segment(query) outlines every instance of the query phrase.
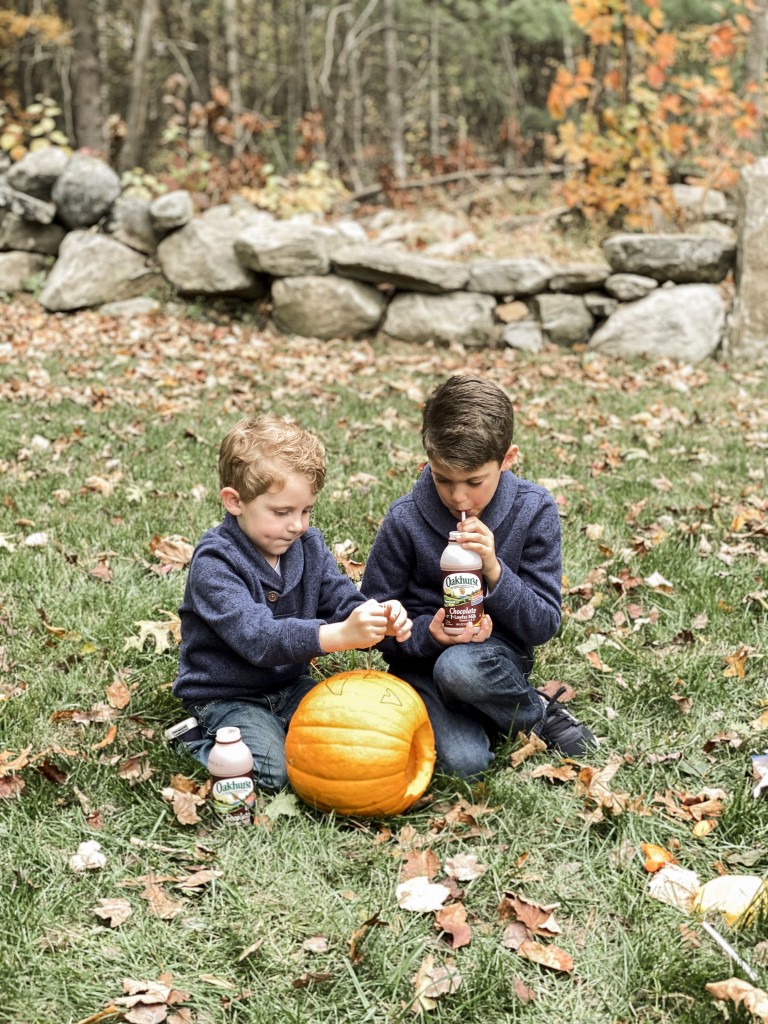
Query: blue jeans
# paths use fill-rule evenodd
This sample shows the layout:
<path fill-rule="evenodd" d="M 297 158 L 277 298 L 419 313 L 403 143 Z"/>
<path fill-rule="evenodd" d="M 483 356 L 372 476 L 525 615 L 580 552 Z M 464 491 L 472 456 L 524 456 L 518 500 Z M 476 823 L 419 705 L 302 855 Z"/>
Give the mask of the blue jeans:
<path fill-rule="evenodd" d="M 544 716 L 544 703 L 528 681 L 527 674 L 530 669 L 530 659 L 504 638 L 493 635 L 484 642 L 457 645 L 446 648 L 433 663 L 425 659 L 392 660 L 389 671 L 412 685 L 424 700 L 434 732 L 438 764 L 444 772 L 471 779 L 483 773 L 494 758 L 491 748 L 491 739 L 520 731 L 529 732 Z"/>
<path fill-rule="evenodd" d="M 190 741 L 186 745 L 192 756 L 207 767 L 209 754 L 214 744 L 217 729 L 227 726 L 239 727 L 243 740 L 254 756 L 254 781 L 259 788 L 272 792 L 279 790 L 288 783 L 285 755 L 285 739 L 289 723 L 300 701 L 318 682 L 311 677 L 304 675 L 283 689 L 249 699 L 216 699 L 186 706 L 197 718 L 204 735 L 203 739 Z"/>

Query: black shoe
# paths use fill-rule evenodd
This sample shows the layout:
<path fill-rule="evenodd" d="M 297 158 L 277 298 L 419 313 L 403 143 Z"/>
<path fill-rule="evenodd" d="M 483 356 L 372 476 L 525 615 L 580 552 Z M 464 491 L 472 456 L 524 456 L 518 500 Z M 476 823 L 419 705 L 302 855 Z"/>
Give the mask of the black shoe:
<path fill-rule="evenodd" d="M 189 717 L 184 720 L 169 728 L 164 731 L 165 738 L 172 746 L 177 747 L 181 744 L 193 740 L 198 740 L 203 738 L 203 734 L 197 719 L 193 717 Z"/>
<path fill-rule="evenodd" d="M 567 689 L 564 685 L 551 696 L 537 691 L 545 706 L 544 716 L 542 720 L 532 731 L 546 743 L 547 747 L 555 750 L 566 756 L 579 757 L 587 753 L 589 749 L 599 747 L 599 742 L 591 731 L 574 717 L 557 699 Z"/>

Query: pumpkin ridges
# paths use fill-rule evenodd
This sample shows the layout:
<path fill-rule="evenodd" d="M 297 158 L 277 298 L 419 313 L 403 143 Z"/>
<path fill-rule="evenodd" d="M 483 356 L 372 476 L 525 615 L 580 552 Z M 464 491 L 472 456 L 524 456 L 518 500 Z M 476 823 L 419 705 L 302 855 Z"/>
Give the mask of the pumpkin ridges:
<path fill-rule="evenodd" d="M 392 675 L 374 670 L 356 670 L 330 677 L 305 695 L 291 721 L 286 739 L 286 756 L 289 779 L 295 791 L 304 801 L 320 810 L 334 810 L 340 814 L 362 815 L 395 814 L 406 810 L 424 792 L 431 778 L 435 760 L 434 737 L 425 706 L 419 694 L 403 681 Z"/>

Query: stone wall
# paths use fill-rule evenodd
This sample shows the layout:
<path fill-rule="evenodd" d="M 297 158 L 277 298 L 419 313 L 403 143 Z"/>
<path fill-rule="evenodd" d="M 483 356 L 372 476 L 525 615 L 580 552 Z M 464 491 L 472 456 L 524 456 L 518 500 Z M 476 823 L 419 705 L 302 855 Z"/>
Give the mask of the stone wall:
<path fill-rule="evenodd" d="M 171 192 L 151 201 L 122 194 L 116 173 L 94 157 L 48 149 L 30 153 L 0 176 L 0 292 L 13 295 L 33 279 L 43 282 L 38 301 L 51 312 L 95 307 L 113 315 L 161 308 L 155 296 L 172 290 L 182 298 L 235 297 L 265 309 L 279 332 L 324 338 L 380 335 L 416 344 L 457 342 L 469 347 L 508 346 L 535 352 L 548 342 L 629 357 L 667 355 L 692 363 L 708 357 L 726 342 L 733 269 L 737 262 L 737 234 L 727 226 L 728 208 L 722 194 L 677 185 L 678 203 L 692 212 L 696 231 L 653 234 L 618 234 L 605 241 L 600 262 L 559 266 L 532 256 L 491 260 L 475 253 L 463 260 L 416 253 L 398 245 L 371 239 L 362 224 L 349 218 L 328 226 L 303 217 L 285 222 L 239 199 L 196 215 L 188 192 Z M 744 353 L 768 345 L 768 310 L 756 311 L 757 280 L 768 257 L 758 229 L 768 169 L 746 179 L 753 200 L 744 202 L 747 244 L 739 250 L 739 272 L 746 299 L 738 303 L 734 343 Z"/>

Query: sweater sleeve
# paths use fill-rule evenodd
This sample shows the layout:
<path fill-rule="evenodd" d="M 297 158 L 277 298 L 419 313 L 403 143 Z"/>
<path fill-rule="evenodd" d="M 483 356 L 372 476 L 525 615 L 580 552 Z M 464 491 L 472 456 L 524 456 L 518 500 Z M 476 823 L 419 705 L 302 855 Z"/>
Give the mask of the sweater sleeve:
<path fill-rule="evenodd" d="M 254 599 L 246 584 L 227 559 L 212 551 L 202 551 L 195 557 L 189 579 L 189 595 L 192 609 L 220 638 L 228 647 L 249 663 L 258 667 L 271 667 L 307 661 L 323 653 L 319 643 L 319 628 L 323 623 L 323 619 L 275 618 L 267 605 Z"/>
<path fill-rule="evenodd" d="M 413 623 L 411 637 L 402 644 L 389 637 L 376 646 L 385 653 L 399 657 L 434 657 L 446 649 L 434 640 L 429 632 L 429 626 L 438 608 L 433 604 L 427 605 L 423 599 L 416 598 L 409 582 L 413 573 L 415 558 L 412 539 L 407 529 L 402 528 L 395 522 L 395 514 L 391 510 L 381 523 L 366 563 L 361 586 L 363 596 L 382 602 L 395 599 L 402 603 Z"/>
<path fill-rule="evenodd" d="M 504 541 L 497 547 L 497 556 L 502 567 L 501 576 L 494 590 L 485 597 L 485 608 L 497 628 L 534 646 L 543 644 L 554 636 L 560 626 L 562 602 L 561 596 L 562 566 L 560 517 L 553 499 L 547 494 L 532 520 L 525 541 L 517 573 L 504 562 Z"/>

